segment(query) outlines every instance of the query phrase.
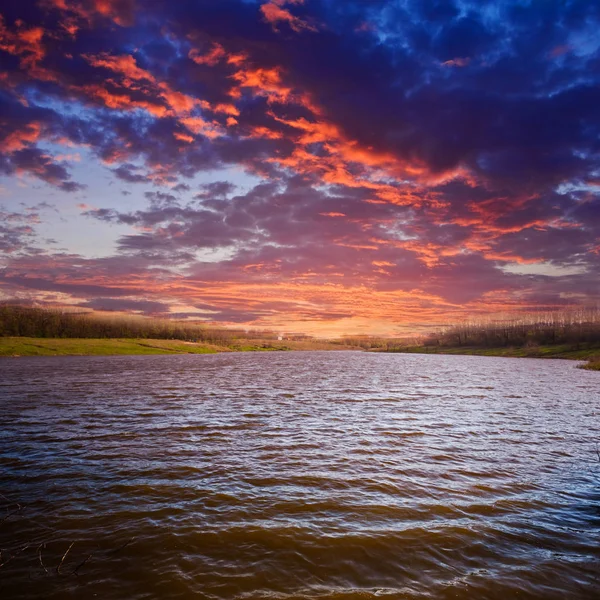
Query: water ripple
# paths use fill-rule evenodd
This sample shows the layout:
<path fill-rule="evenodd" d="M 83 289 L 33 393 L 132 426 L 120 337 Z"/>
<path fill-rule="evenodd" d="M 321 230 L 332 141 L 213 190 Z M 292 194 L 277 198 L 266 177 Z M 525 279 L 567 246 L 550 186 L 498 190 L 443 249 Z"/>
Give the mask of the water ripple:
<path fill-rule="evenodd" d="M 596 373 L 577 370 L 571 362 L 467 357 L 312 352 L 191 356 L 20 358 L 0 361 L 0 597 L 12 598 L 76 599 L 88 593 L 100 598 L 315 599 L 540 599 L 595 599 L 600 597 L 600 467 L 595 448 L 600 439 L 600 380 Z"/>

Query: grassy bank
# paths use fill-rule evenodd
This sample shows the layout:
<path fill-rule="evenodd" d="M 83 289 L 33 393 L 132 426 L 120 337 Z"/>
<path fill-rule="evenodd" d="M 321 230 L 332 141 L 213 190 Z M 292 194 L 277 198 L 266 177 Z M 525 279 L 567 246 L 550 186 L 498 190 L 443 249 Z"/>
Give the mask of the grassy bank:
<path fill-rule="evenodd" d="M 237 351 L 279 351 L 302 350 L 357 350 L 354 346 L 315 341 L 273 341 L 245 340 L 231 343 L 226 346 L 203 343 L 195 343 L 176 340 L 153 339 L 107 338 L 96 339 L 92 338 L 45 338 L 23 337 L 0 337 L 0 356 L 44 356 L 67 355 L 145 355 L 168 354 L 204 354 Z"/>
<path fill-rule="evenodd" d="M 93 355 L 97 356 L 110 355 L 144 355 L 167 354 L 205 354 L 228 351 L 228 348 L 202 343 L 189 343 L 176 340 L 124 339 L 77 339 L 14 337 L 0 337 L 0 356 L 43 356 L 66 355 Z"/>
<path fill-rule="evenodd" d="M 429 354 L 464 355 L 510 357 L 563 359 L 589 361 L 582 368 L 593 370 L 600 370 L 600 345 L 587 345 L 583 348 L 581 344 L 560 344 L 558 345 L 530 346 L 526 347 L 498 347 L 494 348 L 470 346 L 453 347 L 435 346 L 410 346 L 387 349 L 388 352 Z"/>
<path fill-rule="evenodd" d="M 263 351 L 360 350 L 357 346 L 315 340 L 305 341 L 240 340 L 226 345 L 217 345 L 205 343 L 195 343 L 178 340 L 121 338 L 117 339 L 6 337 L 0 337 L 0 357 L 37 356 L 82 356 L 184 354 L 207 354 L 236 351 L 248 352 Z M 545 358 L 555 358 L 588 361 L 582 368 L 600 371 L 600 345 L 591 347 L 564 344 L 532 347 L 507 347 L 491 348 L 474 347 L 408 346 L 389 348 L 386 352 L 431 354 Z"/>
<path fill-rule="evenodd" d="M 320 351 L 325 350 L 329 351 L 352 350 L 363 350 L 360 347 L 336 341 L 318 340 L 314 340 L 301 341 L 287 340 L 279 341 L 267 340 L 254 342 L 241 340 L 237 342 L 232 342 L 229 346 L 232 350 L 239 351 Z"/>
<path fill-rule="evenodd" d="M 586 364 L 580 367 L 587 370 L 591 370 L 600 371 L 600 357 L 596 356 L 589 360 L 590 361 Z"/>

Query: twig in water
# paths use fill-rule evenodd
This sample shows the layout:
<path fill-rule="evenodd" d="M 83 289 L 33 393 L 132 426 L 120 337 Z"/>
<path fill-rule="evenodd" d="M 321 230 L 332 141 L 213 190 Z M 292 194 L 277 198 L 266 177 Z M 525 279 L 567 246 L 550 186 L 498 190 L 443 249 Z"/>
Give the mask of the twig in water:
<path fill-rule="evenodd" d="M 64 554 L 59 564 L 56 569 L 57 574 L 61 575 L 60 570 L 62 565 L 65 559 L 75 542 L 76 541 L 73 541 L 68 548 Z"/>
<path fill-rule="evenodd" d="M 135 540 L 135 537 L 132 537 L 126 542 L 121 546 L 114 550 L 107 552 L 107 556 L 113 556 L 115 555 L 126 547 L 130 544 Z"/>
<path fill-rule="evenodd" d="M 77 576 L 78 572 L 78 570 L 82 567 L 92 558 L 93 554 L 94 553 L 91 553 L 80 563 L 74 568 L 71 574 L 72 574 Z"/>
<path fill-rule="evenodd" d="M 8 563 L 18 555 L 25 550 L 32 544 L 28 543 L 22 547 L 12 554 L 5 560 L 2 561 L 4 562 L 0 562 L 0 567 L 2 567 Z"/>
<path fill-rule="evenodd" d="M 42 548 L 46 548 L 46 543 L 44 542 L 38 546 L 38 555 L 40 564 L 46 573 L 48 574 L 48 571 L 43 562 L 42 557 Z"/>

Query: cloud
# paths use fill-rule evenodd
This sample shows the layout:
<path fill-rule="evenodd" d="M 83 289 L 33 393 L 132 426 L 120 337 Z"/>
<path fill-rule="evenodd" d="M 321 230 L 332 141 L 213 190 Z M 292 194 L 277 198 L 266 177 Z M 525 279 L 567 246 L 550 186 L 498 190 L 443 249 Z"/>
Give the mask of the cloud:
<path fill-rule="evenodd" d="M 298 17 L 293 15 L 288 9 L 284 8 L 285 4 L 302 4 L 304 0 L 270 0 L 261 5 L 260 9 L 265 20 L 276 30 L 281 23 L 285 23 L 294 31 L 298 33 L 304 30 L 312 31 L 316 31 L 315 27 L 305 22 Z"/>
<path fill-rule="evenodd" d="M 167 304 L 155 301 L 131 299 L 119 298 L 95 298 L 79 304 L 79 306 L 96 310 L 105 311 L 140 312 L 150 315 L 164 314 L 169 312 L 169 308 Z"/>
<path fill-rule="evenodd" d="M 125 163 L 113 170 L 114 175 L 123 181 L 130 183 L 148 183 L 148 177 L 144 175 L 137 172 L 138 168 L 131 164 Z"/>
<path fill-rule="evenodd" d="M 25 173 L 38 178 L 67 192 L 72 192 L 79 191 L 85 188 L 86 186 L 70 180 L 70 176 L 68 171 L 62 163 L 55 162 L 52 157 L 36 147 L 31 146 L 14 151 L 6 157 L 4 163 L 0 165 L 0 170 L 6 175 Z"/>
<path fill-rule="evenodd" d="M 27 250 L 34 239 L 34 225 L 39 222 L 39 213 L 31 211 L 27 212 L 19 212 L 5 211 L 0 205 L 0 252 L 6 255 L 11 255 L 16 252 Z"/>
<path fill-rule="evenodd" d="M 300 321 L 379 322 L 375 309 L 351 308 L 350 295 L 363 299 L 368 289 L 383 319 L 436 320 L 435 310 L 458 315 L 467 311 L 513 309 L 537 302 L 594 301 L 600 233 L 598 202 L 600 111 L 597 44 L 592 41 L 600 16 L 590 3 L 514 5 L 426 1 L 388 2 L 297 1 L 187 0 L 141 4 L 126 0 L 47 0 L 34 3 L 9 2 L 0 9 L 0 174 L 16 186 L 44 182 L 58 194 L 83 190 L 79 177 L 91 162 L 113 182 L 118 198 L 107 191 L 84 212 L 84 227 L 100 228 L 119 223 L 118 255 L 86 262 L 75 252 L 57 256 L 27 222 L 11 221 L 2 230 L 7 269 L 2 282 L 10 288 L 71 295 L 74 302 L 121 298 L 186 306 L 207 306 L 226 321 L 274 323 L 289 311 Z M 123 183 L 152 185 L 128 187 L 127 205 L 119 193 Z M 399 299 L 413 307 L 407 313 L 390 305 Z"/>

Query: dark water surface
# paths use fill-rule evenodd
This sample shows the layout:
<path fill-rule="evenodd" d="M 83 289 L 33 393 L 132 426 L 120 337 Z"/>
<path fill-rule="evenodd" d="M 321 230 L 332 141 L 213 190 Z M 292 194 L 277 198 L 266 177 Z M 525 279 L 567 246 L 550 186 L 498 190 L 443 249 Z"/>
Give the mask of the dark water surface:
<path fill-rule="evenodd" d="M 469 598 L 600 599 L 600 466 L 595 448 L 600 439 L 600 374 L 576 369 L 573 362 L 449 356 L 310 352 L 185 356 L 20 358 L 0 360 L 0 564 L 0 598 L 4 599 L 297 598 Z"/>

